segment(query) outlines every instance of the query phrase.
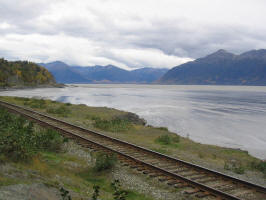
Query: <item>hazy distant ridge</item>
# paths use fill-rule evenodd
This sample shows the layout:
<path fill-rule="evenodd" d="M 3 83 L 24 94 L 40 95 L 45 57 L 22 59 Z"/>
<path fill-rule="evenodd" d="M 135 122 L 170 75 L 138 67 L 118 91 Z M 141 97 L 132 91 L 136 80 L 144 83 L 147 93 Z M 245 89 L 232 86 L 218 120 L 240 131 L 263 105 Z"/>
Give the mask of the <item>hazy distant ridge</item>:
<path fill-rule="evenodd" d="M 49 70 L 54 76 L 57 82 L 62 83 L 151 83 L 157 80 L 162 77 L 162 75 L 166 73 L 168 69 L 144 68 L 139 69 L 131 71 L 125 70 L 112 65 L 102 66 L 98 66 L 100 65 L 90 67 L 70 66 L 60 61 L 48 63 L 40 63 L 39 65 L 43 66 Z"/>
<path fill-rule="evenodd" d="M 194 61 L 183 64 L 173 68 L 166 73 L 158 82 L 162 84 L 192 84 L 199 85 L 197 84 L 206 85 L 204 84 L 217 85 L 266 85 L 266 52 L 265 48 L 260 50 L 254 50 L 238 55 L 233 54 L 224 50 L 220 50 L 212 54 L 202 58 L 197 59 Z"/>

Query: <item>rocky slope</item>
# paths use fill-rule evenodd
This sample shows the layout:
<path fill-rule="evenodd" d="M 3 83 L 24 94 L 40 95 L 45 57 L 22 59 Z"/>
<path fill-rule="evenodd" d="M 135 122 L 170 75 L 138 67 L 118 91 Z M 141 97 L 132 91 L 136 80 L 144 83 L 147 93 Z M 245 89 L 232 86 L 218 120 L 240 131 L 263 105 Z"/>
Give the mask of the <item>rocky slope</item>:
<path fill-rule="evenodd" d="M 162 84 L 188 84 L 215 85 L 266 85 L 266 52 L 265 48 L 260 50 L 253 50 L 239 55 L 235 55 L 231 53 L 224 50 L 220 50 L 212 54 L 202 58 L 197 59 L 194 61 L 183 64 L 173 68 L 166 73 L 158 82 Z"/>

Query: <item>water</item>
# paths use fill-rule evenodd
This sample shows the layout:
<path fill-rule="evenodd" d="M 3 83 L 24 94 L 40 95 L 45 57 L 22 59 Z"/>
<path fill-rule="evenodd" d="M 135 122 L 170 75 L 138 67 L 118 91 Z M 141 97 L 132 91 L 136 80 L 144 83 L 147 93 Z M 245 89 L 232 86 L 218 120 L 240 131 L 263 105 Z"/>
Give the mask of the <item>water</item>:
<path fill-rule="evenodd" d="M 207 144 L 213 144 L 227 147 L 238 148 L 249 151 L 250 154 L 262 159 L 266 159 L 266 87 L 226 86 L 170 86 L 148 85 L 74 85 L 77 87 L 37 89 L 12 91 L 1 92 L 1 95 L 32 97 L 36 96 L 77 104 L 86 104 L 90 106 L 103 106 L 115 108 L 136 113 L 147 120 L 148 124 L 156 126 L 165 126 L 170 130 L 183 136 L 187 136 L 196 141 Z"/>

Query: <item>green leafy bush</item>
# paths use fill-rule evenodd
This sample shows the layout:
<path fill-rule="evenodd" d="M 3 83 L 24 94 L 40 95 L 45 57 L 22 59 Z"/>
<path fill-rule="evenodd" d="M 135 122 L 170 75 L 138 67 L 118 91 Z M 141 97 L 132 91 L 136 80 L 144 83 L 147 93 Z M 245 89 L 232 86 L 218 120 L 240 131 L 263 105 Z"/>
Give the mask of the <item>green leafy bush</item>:
<path fill-rule="evenodd" d="M 155 142 L 159 143 L 163 145 L 167 145 L 179 143 L 180 141 L 180 136 L 176 135 L 174 136 L 170 136 L 166 134 L 164 135 L 162 135 L 156 138 L 155 141 Z"/>
<path fill-rule="evenodd" d="M 171 139 L 169 135 L 161 135 L 163 136 L 159 136 L 156 140 L 157 142 L 162 144 L 167 145 L 171 143 Z"/>
<path fill-rule="evenodd" d="M 126 198 L 128 194 L 128 192 L 127 191 L 122 189 L 121 186 L 120 182 L 119 180 L 115 180 L 115 181 L 111 183 L 112 188 L 114 189 L 114 193 L 113 194 L 114 200 L 126 200 Z"/>
<path fill-rule="evenodd" d="M 94 170 L 98 172 L 110 169 L 114 167 L 117 161 L 117 159 L 115 155 L 114 154 L 98 153 L 96 155 L 96 160 L 94 168 Z"/>
<path fill-rule="evenodd" d="M 180 141 L 180 136 L 178 135 L 176 135 L 171 138 L 172 140 L 172 142 L 177 143 L 181 142 Z"/>
<path fill-rule="evenodd" d="M 26 119 L 16 115 L 8 113 L 6 110 L 0 107 L 0 151 L 5 157 L 14 161 L 24 160 L 28 160 L 35 154 L 39 151 L 43 150 L 50 151 L 59 150 L 63 141 L 61 137 L 57 132 L 50 130 L 46 130 L 40 129 L 37 131 L 34 127 L 33 123 L 26 120 Z"/>
<path fill-rule="evenodd" d="M 245 172 L 245 170 L 243 166 L 238 166 L 234 168 L 233 167 L 233 171 L 238 174 L 244 174 Z"/>
<path fill-rule="evenodd" d="M 99 195 L 99 191 L 100 187 L 98 185 L 94 185 L 93 188 L 94 191 L 92 196 L 92 200 L 98 200 Z"/>
<path fill-rule="evenodd" d="M 70 195 L 68 190 L 67 190 L 62 187 L 60 188 L 60 192 L 62 199 L 63 200 L 71 200 L 72 199 Z"/>
<path fill-rule="evenodd" d="M 261 161 L 257 162 L 252 162 L 251 164 L 251 168 L 254 169 L 261 171 L 266 177 L 266 161 Z"/>

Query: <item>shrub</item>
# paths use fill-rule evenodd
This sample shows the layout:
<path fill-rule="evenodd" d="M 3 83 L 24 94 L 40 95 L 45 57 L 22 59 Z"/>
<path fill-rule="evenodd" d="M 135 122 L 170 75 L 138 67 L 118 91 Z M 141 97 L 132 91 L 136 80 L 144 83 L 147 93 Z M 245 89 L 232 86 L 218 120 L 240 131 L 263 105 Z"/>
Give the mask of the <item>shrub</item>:
<path fill-rule="evenodd" d="M 126 200 L 126 198 L 128 194 L 128 192 L 127 191 L 122 189 L 119 180 L 115 180 L 115 181 L 111 183 L 112 188 L 114 189 L 114 193 L 113 194 L 114 200 Z"/>
<path fill-rule="evenodd" d="M 235 173 L 240 174 L 244 174 L 245 170 L 243 166 L 236 166 L 238 167 L 234 167 L 233 170 Z"/>
<path fill-rule="evenodd" d="M 92 200 L 97 200 L 99 196 L 99 191 L 100 187 L 96 185 L 94 185 L 93 188 L 94 191 L 92 196 Z"/>
<path fill-rule="evenodd" d="M 167 134 L 163 135 L 162 135 L 156 138 L 155 141 L 155 142 L 159 143 L 163 145 L 167 145 L 179 143 L 180 141 L 180 137 L 179 135 L 171 136 L 170 136 Z"/>
<path fill-rule="evenodd" d="M 178 135 L 176 135 L 172 137 L 172 141 L 175 143 L 179 143 L 180 141 L 180 136 Z"/>
<path fill-rule="evenodd" d="M 161 135 L 163 136 L 159 136 L 156 140 L 158 142 L 162 144 L 167 145 L 171 143 L 171 139 L 169 135 Z"/>
<path fill-rule="evenodd" d="M 49 151 L 58 150 L 63 142 L 63 140 L 57 132 L 49 130 L 37 131 L 34 127 L 33 123 L 28 121 L 23 118 L 9 113 L 5 110 L 0 108 L 0 152 L 3 152 L 5 157 L 15 161 L 23 160 L 27 160 L 31 158 L 35 154 L 39 151 L 44 149 Z"/>
<path fill-rule="evenodd" d="M 266 176 L 266 161 L 262 161 L 260 162 L 259 162 L 258 166 L 257 164 L 257 169 L 264 173 Z"/>
<path fill-rule="evenodd" d="M 66 105 L 61 105 L 61 106 L 54 108 L 55 107 L 51 107 L 47 109 L 46 110 L 47 113 L 56 114 L 64 117 L 68 117 L 66 116 L 71 113 L 70 109 L 65 106 Z"/>
<path fill-rule="evenodd" d="M 96 160 L 94 168 L 94 170 L 98 172 L 110 169 L 114 167 L 117 161 L 117 159 L 115 155 L 114 154 L 98 153 L 96 155 Z"/>
<path fill-rule="evenodd" d="M 200 159 L 204 158 L 204 154 L 201 152 L 198 153 L 199 158 L 202 158 Z"/>
<path fill-rule="evenodd" d="M 59 133 L 57 131 L 50 129 L 44 129 L 37 133 L 36 134 L 36 138 L 37 145 L 39 149 L 42 149 L 46 151 L 60 151 L 62 143 L 65 141 L 63 137 L 61 137 Z"/>
<path fill-rule="evenodd" d="M 263 175 L 266 175 L 266 161 L 260 161 L 258 162 L 252 162 L 251 164 L 251 168 L 254 169 L 261 171 L 261 172 L 265 174 Z"/>
<path fill-rule="evenodd" d="M 226 170 L 230 170 L 230 167 L 228 163 L 226 161 L 224 164 L 224 169 Z"/>
<path fill-rule="evenodd" d="M 62 199 L 63 200 L 71 200 L 72 199 L 69 193 L 69 191 L 68 191 L 62 187 L 60 188 L 60 192 Z"/>

